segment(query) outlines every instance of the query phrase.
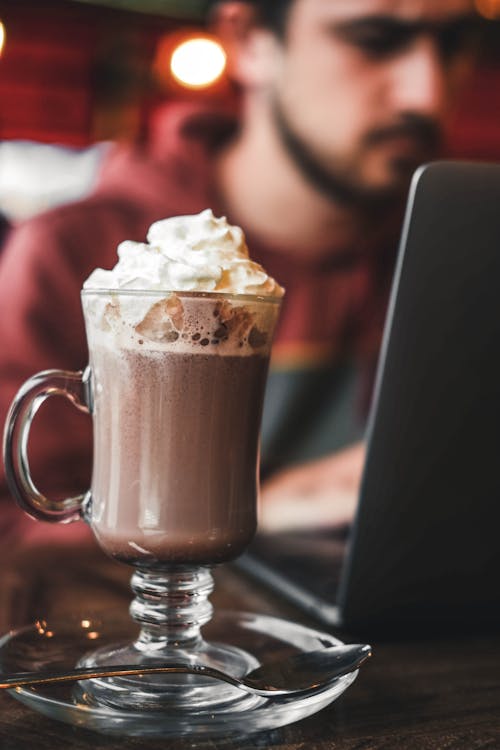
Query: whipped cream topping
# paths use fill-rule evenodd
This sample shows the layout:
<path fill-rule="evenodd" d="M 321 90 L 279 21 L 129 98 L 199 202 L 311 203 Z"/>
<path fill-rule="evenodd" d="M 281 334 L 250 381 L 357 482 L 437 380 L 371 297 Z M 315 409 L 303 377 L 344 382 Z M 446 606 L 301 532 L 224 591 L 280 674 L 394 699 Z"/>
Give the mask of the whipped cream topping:
<path fill-rule="evenodd" d="M 216 292 L 235 294 L 245 294 L 281 297 L 285 291 L 265 271 L 260 265 L 250 260 L 243 231 L 238 227 L 230 225 L 225 217 L 216 218 L 210 208 L 197 215 L 173 217 L 156 222 L 150 228 L 147 235 L 147 243 L 124 241 L 118 247 L 118 262 L 112 270 L 96 269 L 84 283 L 84 289 L 148 290 Z"/>

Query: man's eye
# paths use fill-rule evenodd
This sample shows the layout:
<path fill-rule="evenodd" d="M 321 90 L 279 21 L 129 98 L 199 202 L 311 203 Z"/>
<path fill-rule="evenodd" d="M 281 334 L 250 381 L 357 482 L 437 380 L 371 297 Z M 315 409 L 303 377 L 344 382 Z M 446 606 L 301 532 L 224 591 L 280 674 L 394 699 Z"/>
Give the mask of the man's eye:
<path fill-rule="evenodd" d="M 398 27 L 358 27 L 345 32 L 342 37 L 351 45 L 357 48 L 369 56 L 377 58 L 389 56 L 403 49 L 410 41 L 412 36 L 411 31 Z"/>
<path fill-rule="evenodd" d="M 449 26 L 441 31 L 437 36 L 437 40 L 441 54 L 444 59 L 449 60 L 465 52 L 472 51 L 479 42 L 480 35 L 480 31 L 478 27 L 471 23 L 458 23 Z"/>

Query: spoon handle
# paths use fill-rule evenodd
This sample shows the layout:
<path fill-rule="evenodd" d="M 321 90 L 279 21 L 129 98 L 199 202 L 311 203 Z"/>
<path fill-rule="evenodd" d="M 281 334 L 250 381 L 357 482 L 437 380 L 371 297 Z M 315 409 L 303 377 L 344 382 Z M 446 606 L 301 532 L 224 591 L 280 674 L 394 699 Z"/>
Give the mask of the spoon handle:
<path fill-rule="evenodd" d="M 229 683 L 238 687 L 242 687 L 239 680 L 214 668 L 201 665 L 189 665 L 170 663 L 146 666 L 142 665 L 129 665 L 76 668 L 66 671 L 23 672 L 11 674 L 0 674 L 0 689 L 10 689 L 18 687 L 60 683 L 95 678 L 157 674 L 196 674 L 215 678 Z"/>

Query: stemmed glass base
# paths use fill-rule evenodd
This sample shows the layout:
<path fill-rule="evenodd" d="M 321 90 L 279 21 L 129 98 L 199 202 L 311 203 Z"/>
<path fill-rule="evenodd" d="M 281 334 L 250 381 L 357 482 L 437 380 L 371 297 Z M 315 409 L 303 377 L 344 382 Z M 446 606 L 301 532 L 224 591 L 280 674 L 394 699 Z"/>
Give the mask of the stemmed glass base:
<path fill-rule="evenodd" d="M 207 599 L 213 589 L 213 580 L 209 568 L 180 566 L 164 571 L 138 569 L 132 576 L 132 588 L 136 596 L 130 607 L 131 617 L 142 626 L 139 635 L 133 643 L 101 648 L 84 656 L 78 665 L 87 667 L 124 664 L 151 665 L 162 662 L 210 666 L 240 677 L 260 665 L 255 658 L 241 649 L 223 644 L 205 642 L 199 630 L 212 618 L 212 606 Z M 178 710 L 182 712 L 231 710 L 237 705 L 240 710 L 242 702 L 252 703 L 255 699 L 234 687 L 204 676 L 176 674 L 134 676 L 87 680 L 76 684 L 74 694 L 78 700 L 92 706 L 103 706 L 134 711 Z"/>

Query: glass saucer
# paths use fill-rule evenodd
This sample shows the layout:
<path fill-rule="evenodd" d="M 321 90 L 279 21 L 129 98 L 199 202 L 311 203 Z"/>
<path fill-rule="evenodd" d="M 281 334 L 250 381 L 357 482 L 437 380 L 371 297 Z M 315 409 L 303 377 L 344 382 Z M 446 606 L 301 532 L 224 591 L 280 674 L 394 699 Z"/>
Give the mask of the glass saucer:
<path fill-rule="evenodd" d="M 185 711 L 136 711 L 132 705 L 127 711 L 86 704 L 74 683 L 54 686 L 37 686 L 9 690 L 13 697 L 42 714 L 67 723 L 108 734 L 120 735 L 173 737 L 192 736 L 242 735 L 276 728 L 297 721 L 321 710 L 341 695 L 357 677 L 357 671 L 332 681 L 326 686 L 295 696 L 265 698 L 251 695 L 230 710 L 208 711 L 199 706 Z M 133 623 L 125 619 L 105 621 L 89 616 L 65 620 L 39 620 L 32 625 L 10 633 L 0 639 L 0 665 L 3 672 L 71 668 L 88 652 L 99 646 L 130 639 L 135 633 Z M 223 642 L 246 650 L 260 663 L 298 653 L 342 644 L 329 634 L 271 616 L 237 612 L 219 612 L 203 630 L 204 637 L 213 642 Z"/>

